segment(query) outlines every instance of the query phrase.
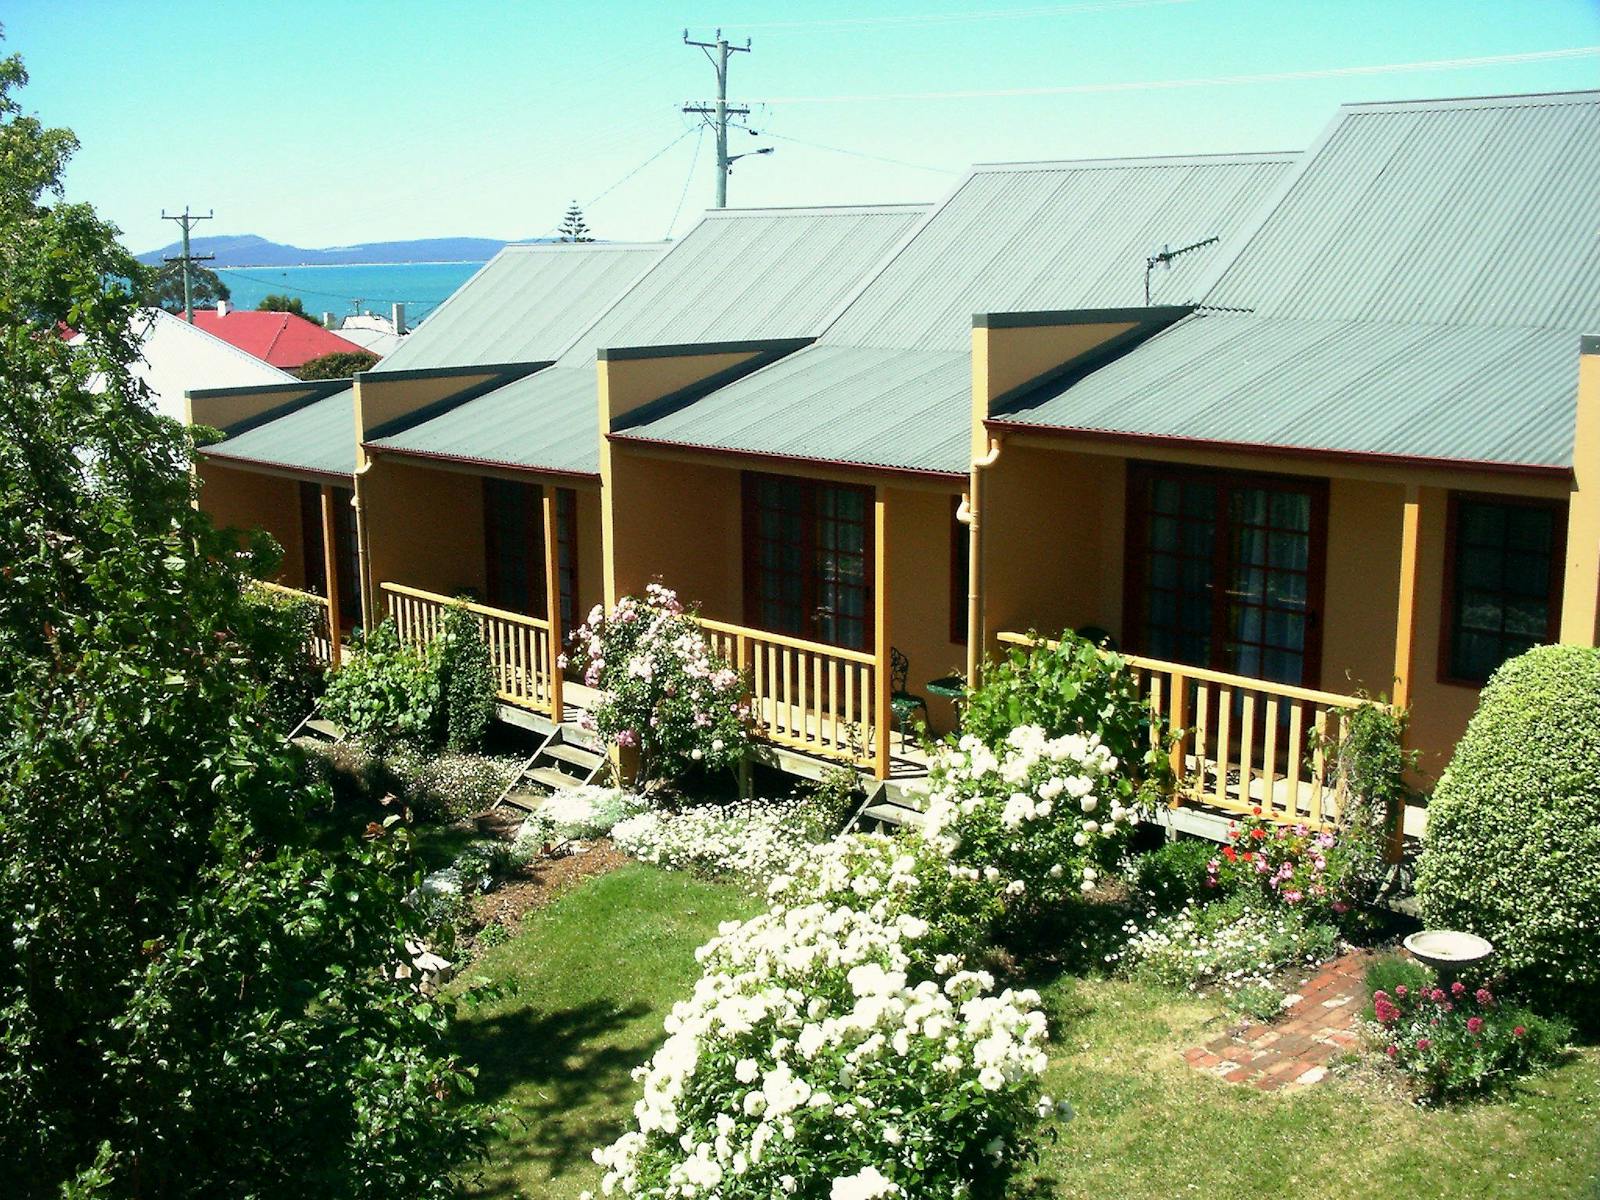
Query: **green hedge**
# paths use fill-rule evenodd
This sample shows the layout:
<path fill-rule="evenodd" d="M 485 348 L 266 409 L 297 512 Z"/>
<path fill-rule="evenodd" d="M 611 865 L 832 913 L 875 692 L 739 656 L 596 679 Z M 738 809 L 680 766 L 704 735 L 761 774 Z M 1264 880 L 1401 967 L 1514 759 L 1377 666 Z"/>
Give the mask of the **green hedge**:
<path fill-rule="evenodd" d="M 1418 879 L 1418 894 L 1429 926 L 1470 929 L 1497 945 L 1496 966 L 1552 997 L 1565 990 L 1600 988 L 1600 649 L 1545 645 L 1508 662 L 1493 676 L 1432 800 Z"/>

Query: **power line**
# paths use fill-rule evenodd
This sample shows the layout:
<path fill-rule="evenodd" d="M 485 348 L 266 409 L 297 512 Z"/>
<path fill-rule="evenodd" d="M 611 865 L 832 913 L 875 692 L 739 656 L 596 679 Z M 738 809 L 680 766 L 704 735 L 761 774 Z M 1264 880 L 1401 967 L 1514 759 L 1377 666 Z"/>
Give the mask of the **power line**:
<path fill-rule="evenodd" d="M 742 23 L 749 28 L 778 30 L 844 27 L 901 26 L 932 25 L 1026 18 L 1050 17 L 1191 3 L 1195 0 L 1100 0 L 1096 2 L 1002 10 L 865 16 Z"/>
<path fill-rule="evenodd" d="M 684 130 L 664 146 L 624 175 L 585 204 L 585 208 L 590 207 L 625 183 L 665 154 L 691 133 L 695 131 L 692 127 Z"/>
<path fill-rule="evenodd" d="M 731 45 L 718 28 L 715 42 L 691 41 L 687 28 L 683 34 L 684 44 L 701 48 L 716 71 L 717 93 L 715 101 L 710 104 L 685 104 L 682 109 L 683 113 L 699 115 L 704 123 L 713 129 L 716 137 L 716 175 L 715 208 L 727 207 L 727 179 L 734 161 L 747 155 L 729 155 L 727 136 L 730 116 L 749 116 L 748 106 L 729 106 L 727 100 L 728 67 L 730 55 L 738 52 L 751 53 L 749 40 L 743 47 Z M 752 153 L 767 154 L 772 152 L 772 147 L 764 147 Z"/>
<path fill-rule="evenodd" d="M 1134 81 L 937 92 L 771 97 L 748 102 L 767 105 L 795 104 L 865 103 L 1084 94 L 1222 86 L 1423 71 L 1441 71 L 1600 56 L 1600 46 L 1584 46 L 1541 51 L 1435 60 L 1251 74 L 1212 76 L 1165 80 Z"/>
<path fill-rule="evenodd" d="M 182 255 L 165 257 L 164 262 L 183 262 L 182 275 L 185 319 L 188 323 L 193 324 L 191 264 L 197 261 L 212 261 L 215 255 L 192 255 L 190 245 L 192 225 L 203 220 L 214 219 L 214 210 L 203 216 L 191 214 L 187 204 L 182 214 L 169 215 L 162 210 L 161 219 L 172 220 L 181 226 Z"/>
<path fill-rule="evenodd" d="M 704 126 L 701 126 L 698 132 L 688 172 L 676 206 L 663 236 L 664 240 L 670 239 L 672 232 L 675 227 L 685 201 L 689 187 L 692 182 L 704 136 Z"/>
<path fill-rule="evenodd" d="M 813 148 L 858 158 L 904 167 L 949 175 L 960 175 L 960 170 L 924 164 L 842 148 L 765 130 L 763 135 Z"/>

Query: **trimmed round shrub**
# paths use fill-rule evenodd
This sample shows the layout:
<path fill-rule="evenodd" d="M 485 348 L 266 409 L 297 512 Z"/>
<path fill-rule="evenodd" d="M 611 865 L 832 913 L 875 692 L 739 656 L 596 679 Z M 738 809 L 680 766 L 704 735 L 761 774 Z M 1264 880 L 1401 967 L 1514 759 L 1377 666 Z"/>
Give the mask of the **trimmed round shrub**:
<path fill-rule="evenodd" d="M 1548 994 L 1563 989 L 1600 987 L 1600 650 L 1568 646 L 1537 647 L 1501 666 L 1484 690 L 1479 705 L 1432 799 L 1417 888 L 1425 919 L 1431 926 L 1465 929 L 1490 939 L 1497 948 L 1496 966 Z"/>

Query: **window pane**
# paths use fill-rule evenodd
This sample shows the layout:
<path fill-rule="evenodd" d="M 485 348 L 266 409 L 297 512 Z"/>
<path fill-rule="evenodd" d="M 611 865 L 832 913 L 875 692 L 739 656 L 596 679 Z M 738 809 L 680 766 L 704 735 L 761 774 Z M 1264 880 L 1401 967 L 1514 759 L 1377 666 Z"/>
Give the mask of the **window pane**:
<path fill-rule="evenodd" d="M 1450 604 L 1452 615 L 1450 669 L 1455 678 L 1483 682 L 1501 663 L 1545 638 L 1557 600 L 1551 593 L 1551 577 L 1559 530 L 1557 509 L 1552 506 L 1461 498 L 1456 505 L 1454 592 Z"/>

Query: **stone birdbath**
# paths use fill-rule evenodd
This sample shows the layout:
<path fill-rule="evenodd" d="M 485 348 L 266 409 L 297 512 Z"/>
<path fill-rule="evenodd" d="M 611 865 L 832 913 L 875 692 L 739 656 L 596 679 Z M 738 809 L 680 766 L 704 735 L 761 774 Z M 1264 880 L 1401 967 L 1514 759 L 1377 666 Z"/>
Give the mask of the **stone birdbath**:
<path fill-rule="evenodd" d="M 1485 938 L 1468 932 L 1449 930 L 1425 930 L 1409 934 L 1402 944 L 1414 958 L 1435 971 L 1441 984 L 1448 985 L 1465 969 L 1480 963 L 1493 953 L 1494 946 Z"/>

